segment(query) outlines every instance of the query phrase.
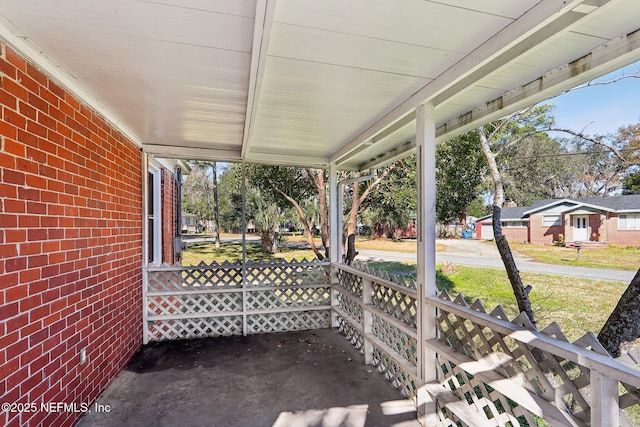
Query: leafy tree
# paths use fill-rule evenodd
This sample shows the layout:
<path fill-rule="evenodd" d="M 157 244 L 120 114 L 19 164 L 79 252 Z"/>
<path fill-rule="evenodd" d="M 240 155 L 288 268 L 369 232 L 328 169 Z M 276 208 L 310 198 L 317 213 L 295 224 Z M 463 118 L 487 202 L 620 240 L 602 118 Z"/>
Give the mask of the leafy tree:
<path fill-rule="evenodd" d="M 192 170 L 183 183 L 182 192 L 183 190 L 182 203 L 183 210 L 196 215 L 196 221 L 201 224 L 205 224 L 214 217 L 213 183 L 207 173 L 206 166 L 201 163 L 193 162 L 191 164 Z"/>
<path fill-rule="evenodd" d="M 404 159 L 400 160 L 382 170 L 377 180 L 360 183 L 360 194 L 364 194 L 364 190 L 368 188 L 368 197 L 364 198 L 357 212 L 364 217 L 369 224 L 375 226 L 376 232 L 376 237 L 383 237 L 389 233 L 395 237 L 397 228 L 405 227 L 415 216 L 417 201 L 416 178 L 416 159 L 414 155 Z M 349 212 L 355 212 L 351 208 Z"/>
<path fill-rule="evenodd" d="M 478 134 L 473 131 L 439 144 L 436 148 L 436 213 L 438 221 L 445 223 L 455 220 L 460 220 L 465 225 L 469 205 L 481 194 L 481 186 L 487 165 L 482 153 Z"/>
<path fill-rule="evenodd" d="M 325 179 L 325 171 L 321 170 L 278 166 L 248 165 L 246 169 L 248 182 L 263 194 L 271 194 L 275 204 L 282 209 L 292 206 L 297 214 L 298 219 L 304 230 L 311 248 L 319 259 L 324 258 L 315 244 L 308 214 L 303 207 L 314 206 L 313 199 L 317 200 L 321 225 L 320 227 L 322 240 L 325 247 L 325 255 L 328 254 L 329 237 L 328 232 L 328 215 Z"/>
<path fill-rule="evenodd" d="M 623 194 L 627 195 L 634 194 L 640 194 L 640 171 L 636 171 L 638 172 L 633 172 L 626 176 L 624 180 L 623 189 Z"/>

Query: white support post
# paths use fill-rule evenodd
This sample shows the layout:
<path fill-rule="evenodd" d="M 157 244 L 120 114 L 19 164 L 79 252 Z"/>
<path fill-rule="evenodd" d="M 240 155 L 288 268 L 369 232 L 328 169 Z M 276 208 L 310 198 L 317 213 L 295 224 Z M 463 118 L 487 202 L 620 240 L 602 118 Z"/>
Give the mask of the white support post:
<path fill-rule="evenodd" d="M 425 296 L 432 296 L 437 295 L 435 269 L 435 198 L 436 193 L 435 160 L 436 130 L 433 103 L 428 103 L 418 107 L 416 111 L 416 141 L 418 180 L 417 186 L 418 196 L 417 228 L 418 232 L 417 262 L 418 296 L 417 306 L 418 362 L 418 372 L 421 385 L 418 390 L 417 403 L 418 421 L 426 426 L 435 425 L 437 421 L 435 401 L 425 390 L 424 384 L 437 380 L 437 370 L 435 353 L 425 347 L 426 340 L 435 338 L 437 333 L 436 324 L 436 311 L 434 307 L 425 303 Z"/>
<path fill-rule="evenodd" d="M 330 280 L 331 284 L 337 283 L 337 270 L 334 265 L 339 263 L 340 258 L 341 212 L 339 212 L 338 192 L 337 167 L 335 163 L 329 165 L 329 227 L 330 237 L 329 242 L 330 246 L 329 250 L 330 264 Z M 331 327 L 336 328 L 339 326 L 336 313 L 333 309 L 337 304 L 337 291 L 331 289 Z"/>
<path fill-rule="evenodd" d="M 618 381 L 607 377 L 603 373 L 591 370 L 590 374 L 591 388 L 591 421 L 590 425 L 593 427 L 619 427 L 620 423 L 620 413 L 618 389 Z"/>
<path fill-rule="evenodd" d="M 247 267 L 246 244 L 246 173 L 245 164 L 243 161 L 242 166 L 242 184 L 241 188 L 242 210 L 242 265 L 242 320 L 243 336 L 248 336 L 248 321 L 247 292 L 248 285 L 247 280 Z"/>
<path fill-rule="evenodd" d="M 142 200 L 143 212 L 142 235 L 142 307 L 143 329 L 143 344 L 149 343 L 150 339 L 149 332 L 147 304 L 148 280 L 148 273 L 147 269 L 148 259 L 148 240 L 150 231 L 148 217 L 149 213 L 148 198 L 149 193 L 148 182 L 148 157 L 145 151 L 141 152 L 142 162 Z"/>

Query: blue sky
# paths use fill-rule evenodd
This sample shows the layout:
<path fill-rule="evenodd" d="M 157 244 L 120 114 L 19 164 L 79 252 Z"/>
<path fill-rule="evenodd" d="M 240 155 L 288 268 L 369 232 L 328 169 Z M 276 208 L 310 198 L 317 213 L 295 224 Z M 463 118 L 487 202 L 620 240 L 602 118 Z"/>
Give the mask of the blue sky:
<path fill-rule="evenodd" d="M 615 133 L 620 127 L 639 122 L 640 118 L 640 78 L 631 78 L 621 80 L 611 84 L 593 86 L 574 90 L 545 102 L 556 106 L 553 112 L 557 126 L 579 131 L 586 127 L 585 132 L 589 135 Z M 621 75 L 628 75 L 640 72 L 640 61 L 596 80 L 609 80 Z"/>

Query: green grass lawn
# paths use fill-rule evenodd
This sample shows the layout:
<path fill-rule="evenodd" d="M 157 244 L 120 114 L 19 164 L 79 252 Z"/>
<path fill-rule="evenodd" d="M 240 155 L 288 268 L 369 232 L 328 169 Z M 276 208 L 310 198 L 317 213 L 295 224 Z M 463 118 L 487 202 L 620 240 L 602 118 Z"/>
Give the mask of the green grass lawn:
<path fill-rule="evenodd" d="M 598 333 L 626 287 L 625 283 L 521 272 L 524 284 L 533 286 L 530 296 L 537 317 L 538 328 L 542 329 L 552 322 L 558 323 L 569 340 L 573 341 L 588 332 Z M 464 266 L 454 266 L 453 271 L 444 274 L 439 268 L 436 274 L 436 283 L 439 290 L 445 289 L 453 296 L 461 293 L 470 305 L 478 298 L 488 312 L 492 311 L 497 305 L 501 305 L 510 318 L 517 316 L 518 310 L 516 301 L 506 274 L 504 270 Z M 415 264 L 398 262 L 371 262 L 368 266 L 392 274 L 415 275 Z"/>
<path fill-rule="evenodd" d="M 582 249 L 580 253 L 580 260 L 577 259 L 577 250 L 572 248 L 568 248 L 552 246 L 541 246 L 535 245 L 510 243 L 510 247 L 517 252 L 530 257 L 537 261 L 545 263 L 578 266 L 602 268 L 609 268 L 636 271 L 640 266 L 640 247 L 628 247 L 610 246 L 604 249 Z"/>

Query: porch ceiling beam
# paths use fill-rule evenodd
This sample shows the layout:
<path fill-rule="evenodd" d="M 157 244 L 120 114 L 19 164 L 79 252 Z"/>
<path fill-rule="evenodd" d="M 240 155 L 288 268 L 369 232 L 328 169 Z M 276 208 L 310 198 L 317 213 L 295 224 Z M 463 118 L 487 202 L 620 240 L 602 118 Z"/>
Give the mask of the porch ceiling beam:
<path fill-rule="evenodd" d="M 243 157 L 243 161 L 248 163 L 267 164 L 285 166 L 310 167 L 313 168 L 326 169 L 328 168 L 327 159 L 323 157 L 305 156 L 304 155 L 272 153 L 261 153 L 253 153 Z"/>
<path fill-rule="evenodd" d="M 414 152 L 416 147 L 416 140 L 413 138 L 387 152 L 382 156 L 370 159 L 369 161 L 359 165 L 358 170 L 361 171 L 372 168 L 376 168 L 387 165 L 401 159 L 406 157 Z"/>
<path fill-rule="evenodd" d="M 574 61 L 552 69 L 537 79 L 525 85 L 510 90 L 501 97 L 476 108 L 466 114 L 438 127 L 437 134 L 437 141 L 445 140 L 475 128 L 478 126 L 504 116 L 506 110 L 515 111 L 544 100 L 603 75 L 640 60 L 640 28 L 634 32 L 609 41 L 596 48 L 587 55 Z"/>
<path fill-rule="evenodd" d="M 158 156 L 180 159 L 207 160 L 212 160 L 234 162 L 238 162 L 241 160 L 239 150 L 226 150 L 206 148 L 188 147 L 182 147 L 148 144 L 143 144 L 143 151 L 148 154 Z"/>
<path fill-rule="evenodd" d="M 542 0 L 523 15 L 499 32 L 445 72 L 430 82 L 340 149 L 330 156 L 329 161 L 345 160 L 353 151 L 414 111 L 422 103 L 435 100 L 439 95 L 452 96 L 449 91 L 461 85 L 468 86 L 502 67 L 519 55 L 525 53 L 522 49 L 529 48 L 532 43 L 539 43 L 550 38 L 550 29 L 556 29 L 561 21 L 565 32 L 570 30 L 570 26 L 580 21 L 586 14 L 573 10 L 583 3 L 583 0 Z M 616 0 L 601 0 L 602 4 Z M 441 96 L 438 101 L 444 101 Z"/>
<path fill-rule="evenodd" d="M 276 0 L 257 0 L 251 60 L 248 97 L 246 109 L 242 142 L 241 155 L 244 160 L 249 150 L 249 143 L 253 128 L 255 116 L 258 106 L 262 84 L 269 47 L 271 31 L 275 14 Z"/>

